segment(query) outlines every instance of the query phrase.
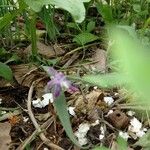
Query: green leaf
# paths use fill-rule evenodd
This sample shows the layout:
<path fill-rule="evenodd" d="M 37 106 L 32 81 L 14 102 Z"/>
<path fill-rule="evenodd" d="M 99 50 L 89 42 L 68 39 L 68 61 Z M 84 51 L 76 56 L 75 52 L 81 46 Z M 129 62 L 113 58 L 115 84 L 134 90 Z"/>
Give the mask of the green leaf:
<path fill-rule="evenodd" d="M 99 37 L 93 34 L 84 32 L 83 33 L 76 35 L 74 39 L 73 37 L 73 42 L 75 42 L 80 45 L 84 45 L 90 42 L 92 42 L 98 39 L 99 39 Z"/>
<path fill-rule="evenodd" d="M 150 130 L 148 130 L 146 134 L 139 139 L 134 145 L 136 146 L 140 146 L 144 148 L 149 148 L 150 146 Z"/>
<path fill-rule="evenodd" d="M 1 62 L 0 63 L 0 76 L 6 79 L 7 80 L 12 80 L 13 77 L 12 72 L 10 68 L 10 67 L 5 64 Z"/>
<path fill-rule="evenodd" d="M 67 27 L 75 29 L 80 31 L 78 25 L 77 27 L 76 23 L 70 22 L 71 23 L 67 23 Z"/>
<path fill-rule="evenodd" d="M 91 150 L 111 150 L 107 148 L 102 146 L 103 147 L 97 147 Z"/>
<path fill-rule="evenodd" d="M 106 5 L 99 1 L 96 2 L 96 7 L 100 15 L 102 15 L 103 19 L 104 19 L 105 23 L 110 23 L 114 22 L 113 15 L 112 14 L 112 10 L 111 5 L 110 7 L 107 3 Z"/>
<path fill-rule="evenodd" d="M 70 119 L 70 117 L 67 110 L 67 106 L 64 93 L 62 92 L 60 96 L 57 98 L 56 99 L 54 102 L 54 106 L 57 112 L 57 116 L 58 115 L 62 125 L 66 132 L 66 133 L 72 142 L 76 145 L 80 147 L 82 146 L 78 143 L 78 142 L 74 135 L 73 131 L 72 130 Z"/>
<path fill-rule="evenodd" d="M 13 19 L 26 8 L 26 5 L 21 1 L 19 1 L 19 9 L 17 10 L 12 11 L 7 13 L 1 18 L 0 19 L 0 30 L 1 30 L 5 27 L 10 24 Z"/>
<path fill-rule="evenodd" d="M 118 150 L 127 150 L 128 148 L 127 147 L 127 143 L 123 138 L 119 137 L 117 138 Z"/>
<path fill-rule="evenodd" d="M 95 26 L 95 22 L 94 21 L 90 21 L 87 25 L 87 32 L 90 32 L 94 30 Z"/>
<path fill-rule="evenodd" d="M 121 74 L 127 74 L 127 80 L 130 81 L 130 87 L 140 95 L 143 100 L 140 102 L 145 103 L 146 103 L 150 105 L 149 99 L 150 95 L 149 88 L 150 90 L 150 60 L 149 62 L 150 55 L 149 48 L 145 47 L 140 41 L 137 37 L 132 36 L 130 35 L 134 35 L 128 30 L 123 29 L 116 27 L 118 28 L 113 29 L 111 40 L 115 41 L 114 42 L 114 44 L 112 50 L 115 59 L 120 60 L 119 66 L 121 66 L 122 70 L 119 71 L 123 73 Z"/>
<path fill-rule="evenodd" d="M 39 12 L 42 8 L 45 5 L 49 5 L 49 4 L 57 6 L 59 8 L 63 9 L 67 11 L 72 15 L 75 20 L 75 21 L 80 23 L 84 20 L 85 16 L 85 8 L 83 2 L 89 2 L 90 0 L 83 1 L 79 0 L 74 1 L 72 0 L 31 0 L 33 1 L 29 0 L 24 0 L 28 6 L 32 8 L 35 12 Z"/>
<path fill-rule="evenodd" d="M 126 83 L 126 79 L 125 76 L 121 75 L 123 74 L 115 73 L 110 73 L 108 74 L 104 74 L 90 75 L 86 75 L 82 77 L 82 81 L 83 81 L 96 86 L 106 88 L 117 87 L 125 84 Z"/>

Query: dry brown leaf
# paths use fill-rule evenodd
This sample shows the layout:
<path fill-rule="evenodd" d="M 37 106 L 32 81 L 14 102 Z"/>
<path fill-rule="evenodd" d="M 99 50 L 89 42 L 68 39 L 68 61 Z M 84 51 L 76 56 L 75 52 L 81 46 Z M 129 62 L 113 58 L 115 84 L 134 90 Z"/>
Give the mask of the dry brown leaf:
<path fill-rule="evenodd" d="M 92 111 L 93 109 L 93 107 L 94 109 L 98 98 L 101 93 L 101 90 L 99 90 L 93 91 L 95 90 L 91 91 L 89 94 L 86 94 L 86 99 L 87 103 L 85 103 L 84 97 L 82 95 L 78 96 L 77 100 L 75 102 L 75 111 L 77 112 L 81 112 L 85 114 Z"/>
<path fill-rule="evenodd" d="M 62 55 L 63 53 L 64 55 L 64 50 L 62 49 L 56 44 L 54 46 L 46 45 L 45 44 L 41 42 L 37 42 L 38 53 L 44 57 L 47 58 L 51 58 Z M 31 54 L 31 45 L 29 45 L 24 51 L 24 55 L 27 56 Z"/>
<path fill-rule="evenodd" d="M 11 129 L 11 127 L 10 123 L 6 122 L 2 123 L 0 123 L 0 150 L 8 150 L 9 149 L 9 145 L 11 141 L 11 138 L 9 134 Z"/>
<path fill-rule="evenodd" d="M 91 64 L 86 67 L 90 69 L 95 69 L 101 72 L 105 73 L 106 71 L 107 60 L 106 51 L 102 49 L 97 48 L 95 53 L 92 57 L 92 61 L 97 62 L 92 64 Z"/>
<path fill-rule="evenodd" d="M 25 86 L 30 87 L 33 81 L 35 81 L 36 82 L 35 89 L 36 92 L 38 97 L 40 97 L 43 92 L 43 90 L 47 83 L 49 79 L 46 74 L 46 73 L 39 70 L 38 69 L 35 65 L 27 64 L 23 64 L 19 65 L 15 65 L 11 66 L 11 67 L 13 71 L 14 76 L 18 83 L 22 85 L 23 86 Z"/>

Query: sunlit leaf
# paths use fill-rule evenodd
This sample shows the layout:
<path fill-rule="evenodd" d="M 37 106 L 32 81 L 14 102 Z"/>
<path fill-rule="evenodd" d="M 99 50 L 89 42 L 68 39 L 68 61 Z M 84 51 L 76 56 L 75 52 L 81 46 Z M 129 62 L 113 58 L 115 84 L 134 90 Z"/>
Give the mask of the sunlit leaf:
<path fill-rule="evenodd" d="M 82 81 L 84 81 L 93 85 L 95 85 L 99 87 L 107 88 L 116 87 L 123 85 L 126 83 L 126 79 L 125 76 L 121 75 L 123 74 L 115 73 L 110 73 L 108 74 L 103 74 L 91 75 L 87 75 L 83 76 Z"/>
<path fill-rule="evenodd" d="M 120 66 L 122 66 L 122 73 L 127 74 L 127 80 L 130 81 L 130 85 L 134 91 L 135 91 L 139 94 L 140 94 L 143 99 L 142 103 L 144 100 L 149 103 L 150 91 L 149 93 L 150 85 L 150 53 L 149 48 L 144 47 L 138 38 L 131 36 L 131 33 L 130 35 L 129 30 L 125 30 L 117 27 L 116 29 L 113 29 L 111 40 L 114 41 L 114 45 L 112 50 L 114 54 L 115 59 L 121 60 L 120 62 Z"/>
<path fill-rule="evenodd" d="M 49 4 L 57 6 L 59 8 L 63 9 L 67 11 L 72 15 L 76 22 L 80 22 L 79 23 L 83 21 L 85 17 L 85 10 L 83 2 L 88 2 L 91 0 L 83 0 L 85 1 L 81 0 L 83 1 L 79 0 L 31 0 L 33 1 L 29 0 L 24 0 L 27 4 L 29 6 L 36 12 L 39 12 L 42 8 L 45 5 L 49 5 Z"/>

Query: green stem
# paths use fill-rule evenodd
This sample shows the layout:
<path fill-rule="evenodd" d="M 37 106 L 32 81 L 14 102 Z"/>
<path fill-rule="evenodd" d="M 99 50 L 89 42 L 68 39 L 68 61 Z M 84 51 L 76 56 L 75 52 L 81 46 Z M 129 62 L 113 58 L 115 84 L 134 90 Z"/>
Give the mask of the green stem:
<path fill-rule="evenodd" d="M 32 12 L 31 12 L 30 27 L 31 40 L 32 48 L 32 58 L 35 58 L 37 55 L 37 44 L 36 29 L 36 13 Z"/>

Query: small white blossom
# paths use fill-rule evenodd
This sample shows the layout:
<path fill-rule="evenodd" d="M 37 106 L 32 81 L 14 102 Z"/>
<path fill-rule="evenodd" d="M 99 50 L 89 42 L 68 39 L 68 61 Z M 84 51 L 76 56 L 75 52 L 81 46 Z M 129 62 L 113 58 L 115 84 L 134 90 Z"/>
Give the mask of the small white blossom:
<path fill-rule="evenodd" d="M 136 133 L 137 137 L 141 137 L 146 133 L 142 130 L 141 130 Z"/>
<path fill-rule="evenodd" d="M 99 120 L 96 120 L 95 122 L 90 125 L 95 126 L 99 124 Z"/>
<path fill-rule="evenodd" d="M 26 122 L 30 119 L 27 117 L 23 117 L 23 121 Z"/>
<path fill-rule="evenodd" d="M 136 113 L 133 111 L 128 111 L 127 114 L 128 116 L 132 116 Z"/>
<path fill-rule="evenodd" d="M 105 137 L 105 133 L 104 128 L 102 125 L 100 128 L 101 134 L 99 136 L 100 141 L 101 140 Z"/>
<path fill-rule="evenodd" d="M 105 104 L 106 102 L 109 106 L 110 105 L 114 102 L 114 99 L 111 97 L 104 97 Z"/>
<path fill-rule="evenodd" d="M 90 128 L 90 124 L 86 123 L 81 123 L 78 128 L 78 129 L 75 133 L 75 135 L 78 139 L 79 143 L 81 146 L 86 145 L 88 141 L 86 137 L 86 135 Z"/>
<path fill-rule="evenodd" d="M 136 118 L 134 116 L 134 118 L 130 120 L 130 124 L 131 124 L 128 128 L 128 130 L 135 133 L 139 132 L 142 127 L 142 123 Z"/>
<path fill-rule="evenodd" d="M 119 136 L 126 140 L 128 140 L 129 136 L 130 137 L 127 132 L 125 132 L 119 131 Z"/>
<path fill-rule="evenodd" d="M 106 116 L 108 116 L 113 113 L 113 110 L 109 110 Z"/>
<path fill-rule="evenodd" d="M 74 112 L 75 107 L 68 107 L 69 114 L 73 116 L 75 116 L 75 110 Z"/>
<path fill-rule="evenodd" d="M 42 96 L 43 98 L 43 99 L 42 101 L 39 97 L 37 100 L 33 100 L 32 103 L 33 106 L 38 108 L 42 108 L 46 106 L 51 102 L 52 103 L 54 101 L 52 93 L 47 93 Z"/>
<path fill-rule="evenodd" d="M 96 86 L 94 86 L 93 89 L 95 90 L 99 87 Z"/>

